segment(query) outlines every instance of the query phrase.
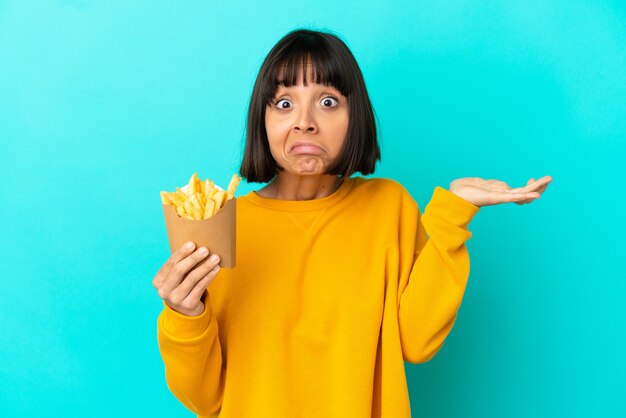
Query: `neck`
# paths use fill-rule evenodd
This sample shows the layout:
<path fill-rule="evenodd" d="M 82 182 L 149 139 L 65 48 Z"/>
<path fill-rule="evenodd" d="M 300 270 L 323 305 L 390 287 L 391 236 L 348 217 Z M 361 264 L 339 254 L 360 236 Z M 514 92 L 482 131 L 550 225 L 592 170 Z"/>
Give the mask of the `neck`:
<path fill-rule="evenodd" d="M 343 178 L 333 175 L 310 175 L 304 176 L 281 173 L 268 185 L 268 195 L 272 198 L 280 200 L 311 200 L 323 198 L 332 194 L 340 187 L 344 180 Z"/>

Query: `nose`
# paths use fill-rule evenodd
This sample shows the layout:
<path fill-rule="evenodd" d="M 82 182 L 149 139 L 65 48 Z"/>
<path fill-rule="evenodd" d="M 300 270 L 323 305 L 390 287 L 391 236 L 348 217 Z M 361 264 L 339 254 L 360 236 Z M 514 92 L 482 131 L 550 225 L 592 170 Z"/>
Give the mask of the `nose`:
<path fill-rule="evenodd" d="M 303 106 L 298 114 L 297 119 L 295 123 L 293 128 L 295 132 L 304 133 L 313 133 L 317 132 L 317 125 L 312 114 L 312 110 L 307 106 Z"/>

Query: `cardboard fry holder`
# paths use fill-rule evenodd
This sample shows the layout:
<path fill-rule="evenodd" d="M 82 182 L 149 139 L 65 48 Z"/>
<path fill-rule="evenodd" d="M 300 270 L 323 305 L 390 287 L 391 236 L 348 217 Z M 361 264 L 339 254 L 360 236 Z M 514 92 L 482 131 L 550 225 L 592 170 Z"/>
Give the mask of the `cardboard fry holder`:
<path fill-rule="evenodd" d="M 202 246 L 208 248 L 211 254 L 216 253 L 220 258 L 219 266 L 223 268 L 233 268 L 236 264 L 236 198 L 228 200 L 221 209 L 213 216 L 204 220 L 192 220 L 180 217 L 173 206 L 162 204 L 170 247 L 172 253 L 179 249 L 185 242 L 192 241 L 196 244 L 196 249 Z"/>

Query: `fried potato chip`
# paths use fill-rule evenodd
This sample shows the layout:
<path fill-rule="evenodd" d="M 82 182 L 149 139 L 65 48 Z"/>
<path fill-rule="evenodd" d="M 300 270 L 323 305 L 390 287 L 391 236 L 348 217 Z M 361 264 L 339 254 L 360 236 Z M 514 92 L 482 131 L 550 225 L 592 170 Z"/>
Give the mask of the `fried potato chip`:
<path fill-rule="evenodd" d="M 212 198 L 214 200 L 222 207 L 226 200 L 226 192 L 227 191 L 219 189 L 221 190 L 217 190 L 217 191 Z"/>
<path fill-rule="evenodd" d="M 194 172 L 191 177 L 188 183 L 187 193 L 190 195 L 194 193 L 199 190 L 199 179 L 197 173 L 198 172 Z"/>
<path fill-rule="evenodd" d="M 161 191 L 160 194 L 162 201 L 163 204 L 172 205 L 172 202 L 170 196 L 169 198 L 169 193 L 165 191 Z"/>
<path fill-rule="evenodd" d="M 177 206 L 182 206 L 183 204 L 183 200 L 181 200 L 179 196 L 174 192 L 166 192 L 170 200 L 172 205 Z"/>
<path fill-rule="evenodd" d="M 191 202 L 191 200 L 187 200 L 184 204 L 185 211 L 189 214 L 190 214 L 192 219 L 195 220 L 199 220 L 202 218 L 199 211 Z"/>
<path fill-rule="evenodd" d="M 204 218 L 202 219 L 207 219 L 214 215 L 216 205 L 214 200 L 212 199 L 208 199 L 205 205 L 204 214 Z"/>
<path fill-rule="evenodd" d="M 220 189 L 216 188 L 212 188 L 208 193 L 207 195 L 207 199 L 213 199 L 213 198 L 215 195 Z"/>
<path fill-rule="evenodd" d="M 214 188 L 214 183 L 212 180 L 206 179 L 204 183 L 205 185 L 205 189 L 204 191 L 205 195 L 208 195 L 208 192 Z"/>
<path fill-rule="evenodd" d="M 180 198 L 183 203 L 187 200 L 188 197 L 186 193 L 181 190 L 181 189 L 177 187 L 175 192 L 178 197 Z"/>
<path fill-rule="evenodd" d="M 229 200 L 234 198 L 235 191 L 241 179 L 237 174 L 233 174 L 226 190 L 217 187 L 213 181 L 208 179 L 201 181 L 198 176 L 197 172 L 194 172 L 186 185 L 182 188 L 176 187 L 175 192 L 168 192 L 164 191 L 160 192 L 161 199 L 163 204 L 175 207 L 177 214 L 181 217 L 194 220 L 200 220 L 207 219 L 215 215 L 225 204 Z"/>
<path fill-rule="evenodd" d="M 200 205 L 203 209 L 206 204 L 207 199 L 205 194 L 203 193 L 197 192 L 196 195 Z M 205 183 L 200 183 L 203 184 Z"/>
<path fill-rule="evenodd" d="M 200 202 L 198 198 L 199 193 L 197 192 L 191 195 L 190 196 L 190 201 L 194 208 L 198 213 L 199 219 L 202 219 L 204 215 L 204 207 Z"/>
<path fill-rule="evenodd" d="M 241 179 L 241 178 L 236 175 L 238 174 L 233 174 L 228 186 L 227 191 L 229 193 L 232 195 L 234 195 L 235 190 L 237 187 Z"/>

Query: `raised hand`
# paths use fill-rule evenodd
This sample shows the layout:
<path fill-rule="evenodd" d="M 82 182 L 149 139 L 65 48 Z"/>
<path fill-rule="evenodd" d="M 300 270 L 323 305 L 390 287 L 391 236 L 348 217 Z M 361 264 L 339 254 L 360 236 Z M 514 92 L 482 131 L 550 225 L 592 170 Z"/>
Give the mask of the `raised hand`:
<path fill-rule="evenodd" d="M 478 207 L 494 205 L 513 202 L 519 205 L 531 203 L 534 200 L 539 198 L 552 180 L 552 176 L 545 176 L 537 180 L 531 178 L 524 187 L 512 188 L 502 181 L 492 179 L 486 180 L 476 177 L 462 178 L 452 181 L 448 190 L 453 193 Z"/>

